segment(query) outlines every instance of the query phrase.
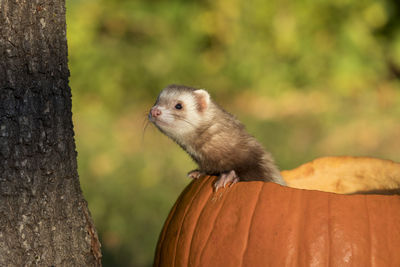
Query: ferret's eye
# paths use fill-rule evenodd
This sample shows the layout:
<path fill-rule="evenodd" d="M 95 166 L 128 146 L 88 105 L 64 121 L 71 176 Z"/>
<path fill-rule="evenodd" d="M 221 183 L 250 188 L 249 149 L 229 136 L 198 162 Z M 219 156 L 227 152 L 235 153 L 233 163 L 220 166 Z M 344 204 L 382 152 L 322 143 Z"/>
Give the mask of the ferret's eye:
<path fill-rule="evenodd" d="M 175 108 L 179 110 L 182 109 L 182 105 L 179 103 L 175 105 Z"/>

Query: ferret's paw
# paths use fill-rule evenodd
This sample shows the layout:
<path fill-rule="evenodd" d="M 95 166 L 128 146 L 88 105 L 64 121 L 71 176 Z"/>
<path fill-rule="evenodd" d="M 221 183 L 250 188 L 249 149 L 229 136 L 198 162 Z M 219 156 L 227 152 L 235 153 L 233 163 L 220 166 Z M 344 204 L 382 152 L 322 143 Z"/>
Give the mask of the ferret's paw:
<path fill-rule="evenodd" d="M 225 188 L 228 183 L 231 183 L 231 186 L 239 181 L 239 178 L 234 170 L 230 170 L 232 171 L 226 173 L 222 173 L 219 178 L 214 184 L 215 192 L 217 192 L 219 188 L 223 187 Z"/>
<path fill-rule="evenodd" d="M 198 179 L 206 174 L 198 170 L 194 170 L 192 171 L 191 171 L 186 175 L 190 178 L 194 179 Z"/>

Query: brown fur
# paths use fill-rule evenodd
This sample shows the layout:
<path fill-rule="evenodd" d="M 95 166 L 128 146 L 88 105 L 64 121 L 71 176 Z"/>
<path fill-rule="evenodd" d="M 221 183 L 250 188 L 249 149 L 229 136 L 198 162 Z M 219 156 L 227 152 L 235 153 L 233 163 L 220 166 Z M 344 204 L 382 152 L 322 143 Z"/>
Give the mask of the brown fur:
<path fill-rule="evenodd" d="M 272 158 L 253 137 L 247 133 L 244 126 L 230 114 L 219 108 L 214 103 L 215 117 L 198 129 L 195 136 L 193 136 L 193 145 L 199 156 L 192 156 L 194 160 L 198 163 L 200 170 L 208 174 L 217 174 L 234 170 L 243 181 L 255 180 L 274 181 L 274 178 L 280 177 L 278 169 L 274 164 Z M 211 130 L 211 125 L 216 130 Z"/>

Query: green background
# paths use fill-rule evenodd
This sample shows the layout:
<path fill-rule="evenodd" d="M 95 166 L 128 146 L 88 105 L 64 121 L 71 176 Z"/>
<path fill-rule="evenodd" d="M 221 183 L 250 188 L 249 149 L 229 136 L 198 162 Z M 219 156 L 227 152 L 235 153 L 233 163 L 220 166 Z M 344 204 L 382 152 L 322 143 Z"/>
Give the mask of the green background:
<path fill-rule="evenodd" d="M 151 125 L 147 126 L 147 114 L 161 89 L 172 82 L 207 89 L 215 100 L 239 118 L 247 128 L 274 156 L 281 169 L 290 169 L 317 157 L 331 155 L 359 155 L 380 157 L 400 161 L 400 9 L 397 1 L 357 0 L 337 0 L 333 1 L 309 0 L 288 1 L 284 0 L 261 1 L 217 0 L 210 1 L 158 0 L 67 0 L 67 35 L 69 48 L 70 84 L 73 94 L 73 111 L 81 184 L 101 239 L 105 266 L 151 266 L 158 235 L 169 211 L 181 191 L 190 180 L 184 175 L 196 166 L 181 149 Z"/>

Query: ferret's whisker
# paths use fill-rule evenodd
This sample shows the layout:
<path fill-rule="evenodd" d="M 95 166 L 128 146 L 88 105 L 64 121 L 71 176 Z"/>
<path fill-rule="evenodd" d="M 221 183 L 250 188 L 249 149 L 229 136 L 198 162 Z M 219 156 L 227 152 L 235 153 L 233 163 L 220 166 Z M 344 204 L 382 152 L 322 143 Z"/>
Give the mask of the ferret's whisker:
<path fill-rule="evenodd" d="M 142 123 L 142 127 L 143 131 L 142 129 L 141 143 L 144 144 L 144 142 L 145 132 L 149 124 L 149 114 L 150 113 L 146 112 L 142 115 L 144 115 Z"/>
<path fill-rule="evenodd" d="M 148 127 L 146 126 L 148 123 L 148 115 L 149 117 L 148 112 L 144 113 L 143 116 L 142 127 Z"/>
<path fill-rule="evenodd" d="M 195 125 L 186 119 L 181 116 L 180 116 L 176 114 L 172 114 L 173 117 L 177 119 L 181 120 L 185 122 L 193 127 L 195 127 Z"/>
<path fill-rule="evenodd" d="M 143 145 L 144 141 L 145 132 L 149 124 L 149 122 L 150 121 L 146 120 L 142 131 L 142 136 L 141 141 Z"/>
<path fill-rule="evenodd" d="M 167 119 L 173 119 L 180 120 L 185 122 L 191 126 L 194 127 L 195 125 L 189 121 L 182 117 L 176 114 L 164 114 L 164 118 Z"/>

